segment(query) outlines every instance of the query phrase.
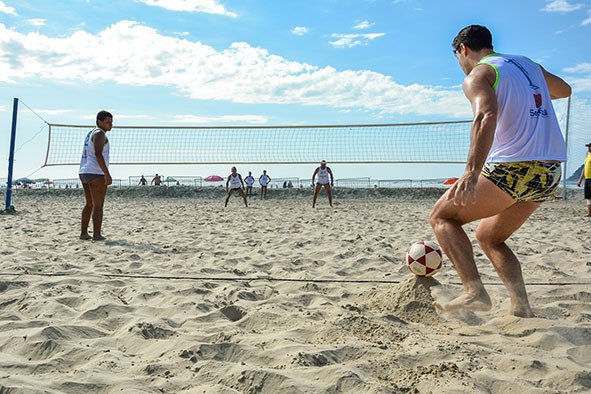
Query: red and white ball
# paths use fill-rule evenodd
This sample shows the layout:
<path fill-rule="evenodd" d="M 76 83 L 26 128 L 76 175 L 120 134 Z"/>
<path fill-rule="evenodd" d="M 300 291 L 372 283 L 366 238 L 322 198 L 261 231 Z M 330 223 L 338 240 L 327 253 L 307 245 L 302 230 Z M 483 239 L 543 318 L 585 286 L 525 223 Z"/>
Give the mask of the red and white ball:
<path fill-rule="evenodd" d="M 411 272 L 420 277 L 429 277 L 439 272 L 442 266 L 442 251 L 437 243 L 430 241 L 419 241 L 412 244 L 408 249 L 406 255 L 406 263 Z"/>

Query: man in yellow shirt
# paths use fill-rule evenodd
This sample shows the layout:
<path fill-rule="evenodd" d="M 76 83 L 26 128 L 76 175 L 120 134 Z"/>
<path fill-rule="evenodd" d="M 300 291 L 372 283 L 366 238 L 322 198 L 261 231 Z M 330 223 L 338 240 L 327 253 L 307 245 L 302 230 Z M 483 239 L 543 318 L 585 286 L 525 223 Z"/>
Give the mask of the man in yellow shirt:
<path fill-rule="evenodd" d="M 588 148 L 588 152 L 584 164 L 584 168 L 579 179 L 577 186 L 580 187 L 583 180 L 585 180 L 584 185 L 584 196 L 587 202 L 588 212 L 587 216 L 591 218 L 591 143 L 584 145 Z"/>

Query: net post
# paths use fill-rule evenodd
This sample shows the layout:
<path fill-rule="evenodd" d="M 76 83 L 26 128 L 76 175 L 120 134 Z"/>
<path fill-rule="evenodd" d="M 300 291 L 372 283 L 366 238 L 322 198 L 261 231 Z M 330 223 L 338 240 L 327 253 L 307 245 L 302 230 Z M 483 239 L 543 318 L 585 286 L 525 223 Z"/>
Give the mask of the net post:
<path fill-rule="evenodd" d="M 47 148 L 46 153 L 44 166 L 47 166 L 51 143 L 52 125 L 52 124 L 47 123 L 48 127 L 48 137 Z"/>
<path fill-rule="evenodd" d="M 569 129 L 570 117 L 571 101 L 571 97 L 573 96 L 569 96 L 567 100 L 566 124 L 565 129 L 565 142 L 567 154 L 568 156 L 568 139 Z M 564 164 L 563 169 L 563 200 L 567 200 L 567 192 L 566 185 L 567 171 L 568 161 L 568 157 L 567 155 L 567 160 Z"/>
<path fill-rule="evenodd" d="M 12 120 L 11 135 L 9 155 L 8 172 L 7 181 L 6 198 L 6 202 L 5 206 L 6 212 L 10 212 L 14 210 L 11 204 L 12 190 L 13 171 L 15 148 L 16 133 L 17 119 L 18 107 L 19 99 L 15 97 L 13 100 L 13 109 Z"/>

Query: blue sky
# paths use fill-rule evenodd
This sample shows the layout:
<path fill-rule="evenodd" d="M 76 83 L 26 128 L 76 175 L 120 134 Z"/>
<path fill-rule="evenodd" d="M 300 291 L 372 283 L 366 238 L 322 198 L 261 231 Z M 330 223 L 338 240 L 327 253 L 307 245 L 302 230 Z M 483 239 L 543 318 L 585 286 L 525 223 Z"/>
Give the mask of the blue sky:
<path fill-rule="evenodd" d="M 0 161 L 5 164 L 8 156 L 8 137 L 13 97 L 18 97 L 49 123 L 91 124 L 98 109 L 112 110 L 117 125 L 275 125 L 389 123 L 470 119 L 470 106 L 461 91 L 462 73 L 451 50 L 450 41 L 463 26 L 475 23 L 490 27 L 496 51 L 524 54 L 571 83 L 582 113 L 591 107 L 591 0 L 452 1 L 380 0 L 83 0 L 61 1 L 31 0 L 1 0 L 0 9 L 0 130 Z M 31 113 L 20 110 L 16 176 L 26 175 L 40 167 L 44 134 L 36 135 L 43 123 Z M 42 169 L 38 174 L 59 177 L 75 176 L 77 168 Z M 169 173 L 204 175 L 215 169 L 173 168 L 160 171 Z M 591 133 L 578 128 L 571 131 L 577 143 L 591 138 Z M 114 176 L 123 177 L 137 168 L 114 168 Z M 404 178 L 390 168 L 377 177 Z M 582 160 L 585 150 L 574 153 L 573 162 Z M 361 171 L 342 170 L 350 176 L 362 176 Z M 0 167 L 0 176 L 5 177 L 5 169 Z"/>

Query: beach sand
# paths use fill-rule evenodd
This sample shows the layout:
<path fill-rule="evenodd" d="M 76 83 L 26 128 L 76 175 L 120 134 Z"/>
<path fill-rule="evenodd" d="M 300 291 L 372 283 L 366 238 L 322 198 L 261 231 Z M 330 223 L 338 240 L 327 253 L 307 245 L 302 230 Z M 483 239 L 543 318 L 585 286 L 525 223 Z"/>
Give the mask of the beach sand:
<path fill-rule="evenodd" d="M 270 190 L 268 201 L 253 200 L 247 210 L 236 197 L 223 209 L 224 192 L 218 190 L 181 192 L 155 188 L 110 190 L 106 201 L 103 231 L 107 242 L 79 241 L 79 217 L 84 202 L 80 190 L 16 192 L 12 199 L 19 215 L 0 215 L 0 393 L 365 393 L 591 393 L 591 223 L 581 196 L 544 204 L 508 242 L 520 258 L 536 318 L 524 319 L 508 316 L 507 292 L 474 240 L 477 263 L 494 303 L 492 311 L 439 316 L 430 304 L 434 300 L 460 294 L 459 279 L 445 255 L 443 270 L 432 279 L 417 280 L 403 264 L 406 247 L 416 240 L 435 240 L 428 221 L 429 211 L 441 191 L 367 190 L 352 192 L 337 190 L 334 209 L 330 209 L 322 191 L 316 209 L 311 209 L 311 190 Z M 466 226 L 472 240 L 476 225 Z"/>

